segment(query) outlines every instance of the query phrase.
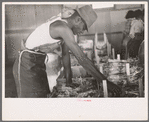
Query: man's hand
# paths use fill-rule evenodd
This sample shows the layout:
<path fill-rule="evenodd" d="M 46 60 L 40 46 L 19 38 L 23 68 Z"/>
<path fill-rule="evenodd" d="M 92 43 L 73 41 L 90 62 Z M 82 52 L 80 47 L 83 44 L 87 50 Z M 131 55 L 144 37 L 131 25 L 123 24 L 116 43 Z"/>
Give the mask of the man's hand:
<path fill-rule="evenodd" d="M 122 92 L 121 88 L 115 84 L 109 81 L 107 81 L 107 87 L 109 92 L 114 93 L 112 94 L 116 97 L 119 97 Z"/>

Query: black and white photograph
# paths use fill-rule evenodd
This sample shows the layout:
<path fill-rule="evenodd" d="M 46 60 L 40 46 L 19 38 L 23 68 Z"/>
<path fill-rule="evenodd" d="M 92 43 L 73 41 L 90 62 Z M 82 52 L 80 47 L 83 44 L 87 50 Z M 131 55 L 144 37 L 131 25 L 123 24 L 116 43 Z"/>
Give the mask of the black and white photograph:
<path fill-rule="evenodd" d="M 3 75 L 2 86 L 2 93 L 3 117 L 4 120 L 91 120 L 146 120 L 148 117 L 147 109 L 148 89 L 148 6 L 147 2 L 102 2 L 44 2 L 3 2 L 2 7 L 2 54 L 3 58 L 2 63 L 2 71 Z M 26 108 L 22 113 L 19 112 L 22 107 Z M 87 114 L 94 111 L 96 115 Z M 47 112 L 44 110 L 47 110 L 51 115 L 47 116 Z M 43 113 L 42 117 L 40 119 L 40 113 Z M 62 107 L 59 112 L 58 106 Z M 38 113 L 33 115 L 32 112 L 36 112 Z M 27 103 L 28 107 L 24 107 Z M 9 112 L 10 108 L 13 112 Z M 115 115 L 112 111 L 116 111 Z M 55 108 L 55 110 L 49 110 Z"/>

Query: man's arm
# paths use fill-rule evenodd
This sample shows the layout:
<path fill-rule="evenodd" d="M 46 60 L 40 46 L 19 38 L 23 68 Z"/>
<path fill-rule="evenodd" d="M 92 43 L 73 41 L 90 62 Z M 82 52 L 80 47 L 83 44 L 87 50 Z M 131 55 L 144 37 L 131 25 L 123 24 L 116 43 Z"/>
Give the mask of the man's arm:
<path fill-rule="evenodd" d="M 64 71 L 66 79 L 66 85 L 68 85 L 72 83 L 72 78 L 71 65 L 70 60 L 69 49 L 65 43 L 62 45 L 62 60 L 64 68 Z"/>
<path fill-rule="evenodd" d="M 89 58 L 87 58 L 87 57 L 83 52 L 75 41 L 73 33 L 71 29 L 64 25 L 64 26 L 59 27 L 58 31 L 57 29 L 59 35 L 57 35 L 63 39 L 65 43 L 71 51 L 73 53 L 80 64 L 81 65 L 82 65 L 84 69 L 92 75 L 97 81 L 98 82 L 102 82 L 102 80 L 107 80 L 107 84 L 108 90 L 116 94 L 116 96 L 119 96 L 121 92 L 121 90 L 118 86 L 113 83 L 108 81 L 105 76 L 101 73 L 99 71 Z"/>

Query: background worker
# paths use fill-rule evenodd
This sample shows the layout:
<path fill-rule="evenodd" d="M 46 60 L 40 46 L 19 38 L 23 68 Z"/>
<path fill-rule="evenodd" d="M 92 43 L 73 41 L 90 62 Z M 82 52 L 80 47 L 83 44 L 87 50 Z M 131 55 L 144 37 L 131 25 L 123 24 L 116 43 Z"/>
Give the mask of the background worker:
<path fill-rule="evenodd" d="M 128 43 L 131 39 L 129 36 L 130 31 L 131 27 L 131 24 L 134 19 L 135 21 L 135 15 L 134 14 L 135 12 L 131 10 L 129 10 L 126 15 L 125 18 L 127 20 L 125 24 L 125 30 L 123 32 L 123 37 L 121 49 L 121 57 L 122 59 L 126 59 L 125 55 L 127 51 L 127 47 L 126 49 Z"/>
<path fill-rule="evenodd" d="M 144 39 L 144 16 L 143 11 L 139 10 L 136 10 L 135 13 L 135 18 L 137 19 L 132 21 L 132 25 L 131 27 L 129 37 L 130 35 L 131 40 L 128 45 L 128 50 L 129 56 L 135 58 L 137 56 L 138 56 L 139 47 L 142 42 Z"/>
<path fill-rule="evenodd" d="M 143 14 L 141 10 L 136 10 L 135 12 L 134 10 L 134 15 L 135 19 L 132 20 L 129 34 L 127 34 L 129 35 L 125 37 L 122 44 L 122 52 L 121 50 L 122 55 L 122 59 L 126 59 L 128 58 L 128 54 L 129 52 L 129 56 L 135 58 L 138 54 L 138 50 L 140 45 L 144 38 L 144 25 L 143 18 L 144 18 Z"/>

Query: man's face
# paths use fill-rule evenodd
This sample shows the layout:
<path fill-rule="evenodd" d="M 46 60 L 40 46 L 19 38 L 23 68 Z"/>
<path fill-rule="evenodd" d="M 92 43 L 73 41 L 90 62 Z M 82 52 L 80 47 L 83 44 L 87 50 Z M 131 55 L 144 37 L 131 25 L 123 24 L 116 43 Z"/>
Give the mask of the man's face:
<path fill-rule="evenodd" d="M 75 35 L 79 35 L 83 34 L 86 29 L 85 23 L 83 22 L 81 18 L 77 21 L 76 21 L 72 29 L 72 30 L 74 34 Z"/>

